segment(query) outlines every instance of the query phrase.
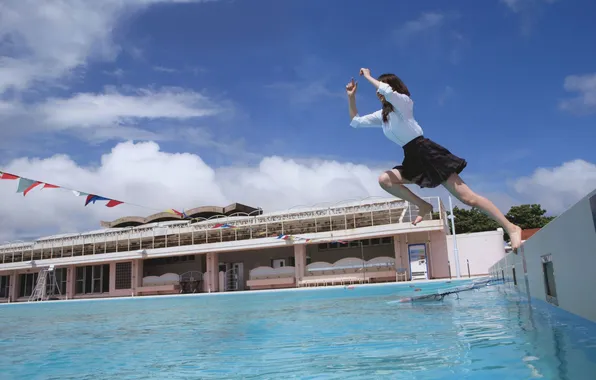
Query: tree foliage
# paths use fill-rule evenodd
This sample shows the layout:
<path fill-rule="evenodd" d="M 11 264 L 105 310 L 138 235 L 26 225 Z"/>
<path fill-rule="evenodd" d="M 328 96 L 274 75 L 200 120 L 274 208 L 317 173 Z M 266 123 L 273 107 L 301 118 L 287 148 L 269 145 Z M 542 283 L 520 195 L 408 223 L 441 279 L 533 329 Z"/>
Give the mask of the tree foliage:
<path fill-rule="evenodd" d="M 511 222 L 523 229 L 542 228 L 556 217 L 552 216 L 546 216 L 547 211 L 538 204 L 524 204 L 526 205 L 515 206 L 511 207 L 508 213 L 506 214 L 506 218 Z"/>
<path fill-rule="evenodd" d="M 463 209 L 455 206 L 453 210 L 455 217 L 455 226 L 457 234 L 489 231 L 493 231 L 500 227 L 496 222 L 476 208 L 468 209 Z M 523 229 L 542 228 L 556 217 L 552 216 L 546 216 L 547 211 L 542 208 L 539 204 L 525 204 L 518 206 L 512 206 L 507 214 L 505 215 L 508 220 Z M 507 234 L 505 234 L 505 240 L 509 240 Z M 439 218 L 437 212 L 434 217 Z M 449 227 L 451 231 L 451 225 L 449 222 Z M 450 214 L 448 210 L 447 214 Z"/>

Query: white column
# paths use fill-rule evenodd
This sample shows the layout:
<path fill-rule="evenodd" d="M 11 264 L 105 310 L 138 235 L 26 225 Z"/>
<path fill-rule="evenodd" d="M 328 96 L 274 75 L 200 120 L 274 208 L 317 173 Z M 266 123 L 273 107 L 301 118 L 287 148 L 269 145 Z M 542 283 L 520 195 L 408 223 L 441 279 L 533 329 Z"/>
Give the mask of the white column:
<path fill-rule="evenodd" d="M 295 271 L 295 275 L 296 287 L 300 282 L 304 278 L 306 269 L 306 248 L 307 248 L 305 244 L 298 244 L 294 246 Z"/>
<path fill-rule="evenodd" d="M 207 288 L 209 292 L 217 292 L 219 289 L 219 271 L 218 254 L 214 252 L 209 252 L 206 256 L 206 266 L 207 266 L 205 275 L 207 284 Z"/>

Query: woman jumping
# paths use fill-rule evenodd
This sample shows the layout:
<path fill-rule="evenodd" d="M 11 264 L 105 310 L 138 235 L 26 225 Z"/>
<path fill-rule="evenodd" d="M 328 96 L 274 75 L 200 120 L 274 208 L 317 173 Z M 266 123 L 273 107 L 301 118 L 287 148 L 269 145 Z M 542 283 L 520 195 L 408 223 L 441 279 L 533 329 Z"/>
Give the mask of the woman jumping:
<path fill-rule="evenodd" d="M 381 127 L 386 137 L 404 148 L 404 159 L 401 165 L 396 166 L 380 175 L 379 184 L 387 192 L 418 206 L 419 212 L 413 223 L 415 225 L 421 222 L 425 214 L 432 212 L 432 205 L 418 197 L 407 188 L 404 184 L 415 184 L 423 188 L 434 188 L 441 184 L 461 202 L 469 206 L 478 208 L 501 225 L 510 236 L 512 249 L 517 250 L 521 243 L 521 229 L 509 221 L 491 201 L 473 192 L 464 182 L 459 175 L 467 164 L 465 160 L 452 154 L 449 150 L 423 136 L 423 131 L 413 116 L 413 103 L 407 86 L 394 74 L 383 74 L 377 79 L 372 77 L 369 69 L 363 68 L 359 71 L 377 90 L 377 96 L 382 104 L 382 109 L 364 116 L 358 116 L 355 97 L 357 85 L 353 78 L 347 85 L 346 89 L 349 101 L 349 109 L 352 127 Z"/>

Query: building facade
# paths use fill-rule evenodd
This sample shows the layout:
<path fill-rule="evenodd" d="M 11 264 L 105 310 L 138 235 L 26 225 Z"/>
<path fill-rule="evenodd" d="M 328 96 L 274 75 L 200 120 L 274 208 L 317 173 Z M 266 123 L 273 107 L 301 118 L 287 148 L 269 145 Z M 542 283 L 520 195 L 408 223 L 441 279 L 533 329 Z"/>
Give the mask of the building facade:
<path fill-rule="evenodd" d="M 101 222 L 105 229 L 84 233 L 47 237 L 29 243 L 19 242 L 0 246 L 0 302 L 16 302 L 33 300 L 136 296 L 142 295 L 265 289 L 388 281 L 406 281 L 420 279 L 445 278 L 450 276 L 445 210 L 439 198 L 427 198 L 434 206 L 435 214 L 429 214 L 415 227 L 411 223 L 416 210 L 406 202 L 398 199 L 372 198 L 317 207 L 299 208 L 264 214 L 262 210 L 239 205 L 251 213 L 237 212 L 226 215 L 216 214 L 203 218 L 158 221 L 154 218 L 124 218 L 114 222 Z"/>

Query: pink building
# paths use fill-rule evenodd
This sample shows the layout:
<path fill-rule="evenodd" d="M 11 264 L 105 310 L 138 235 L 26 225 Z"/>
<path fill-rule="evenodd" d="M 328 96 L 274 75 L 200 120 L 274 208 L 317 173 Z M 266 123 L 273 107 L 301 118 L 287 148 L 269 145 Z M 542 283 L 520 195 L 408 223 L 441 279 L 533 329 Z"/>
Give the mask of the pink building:
<path fill-rule="evenodd" d="M 410 223 L 414 213 L 409 204 L 403 200 L 374 198 L 309 208 L 294 208 L 281 212 L 264 213 L 259 209 L 237 204 L 226 207 L 202 207 L 186 212 L 192 220 L 165 213 L 143 217 L 125 217 L 112 222 L 102 222 L 103 230 L 42 238 L 30 243 L 21 242 L 0 246 L 0 303 L 32 300 L 110 297 L 283 288 L 426 279 L 449 277 L 449 269 L 445 210 L 439 197 L 427 199 L 434 204 L 435 215 L 429 215 L 416 227 Z"/>

